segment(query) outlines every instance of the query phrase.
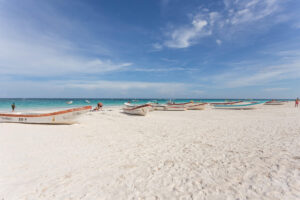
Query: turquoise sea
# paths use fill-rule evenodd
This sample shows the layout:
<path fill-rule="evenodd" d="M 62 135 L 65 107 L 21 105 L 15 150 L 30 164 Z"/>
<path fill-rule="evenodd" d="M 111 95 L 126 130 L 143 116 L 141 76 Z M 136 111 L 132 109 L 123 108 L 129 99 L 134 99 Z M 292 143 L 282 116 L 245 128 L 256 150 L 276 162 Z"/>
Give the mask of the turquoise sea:
<path fill-rule="evenodd" d="M 135 104 L 141 104 L 146 103 L 151 101 L 152 102 L 165 103 L 170 100 L 170 99 L 94 99 L 92 98 L 88 99 L 78 98 L 42 98 L 0 98 L 0 111 L 11 111 L 11 103 L 15 103 L 16 107 L 16 111 L 44 110 L 51 109 L 57 109 L 57 110 L 61 109 L 70 108 L 88 105 L 95 107 L 98 102 L 102 102 L 104 106 L 118 106 L 122 105 L 126 102 L 130 101 Z M 188 102 L 192 100 L 194 101 L 207 102 L 214 102 L 235 101 L 241 99 L 171 99 L 173 101 L 178 102 L 176 103 L 183 102 Z M 269 99 L 251 99 L 251 101 L 256 101 L 261 100 L 265 101 Z M 68 101 L 72 101 L 72 104 L 67 104 Z"/>

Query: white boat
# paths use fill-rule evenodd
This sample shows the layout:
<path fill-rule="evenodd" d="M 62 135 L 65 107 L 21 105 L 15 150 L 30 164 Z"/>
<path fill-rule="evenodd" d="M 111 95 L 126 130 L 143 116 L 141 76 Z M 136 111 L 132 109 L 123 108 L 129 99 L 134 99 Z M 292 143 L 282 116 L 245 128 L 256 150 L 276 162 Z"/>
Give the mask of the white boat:
<path fill-rule="evenodd" d="M 130 108 L 135 107 L 136 107 L 136 106 L 130 103 L 127 102 L 123 104 L 125 105 L 125 106 Z"/>
<path fill-rule="evenodd" d="M 141 105 L 137 105 L 126 102 L 127 103 L 124 103 L 125 106 L 129 108 L 133 108 Z M 151 104 L 152 103 L 146 103 L 149 105 L 151 105 L 146 108 L 150 111 L 154 111 L 154 109 Z M 146 104 L 142 104 L 145 105 L 146 105 Z"/>
<path fill-rule="evenodd" d="M 188 108 L 184 105 L 175 105 L 171 104 L 173 105 L 167 105 L 165 108 L 166 111 L 186 111 L 187 109 Z"/>
<path fill-rule="evenodd" d="M 208 104 L 215 106 L 213 105 L 231 105 L 241 103 L 244 101 L 233 101 L 231 102 L 212 102 Z"/>
<path fill-rule="evenodd" d="M 85 100 L 86 103 L 90 104 L 90 101 L 89 100 Z"/>
<path fill-rule="evenodd" d="M 74 101 L 70 101 L 66 102 L 66 104 L 72 104 L 73 102 Z"/>
<path fill-rule="evenodd" d="M 154 110 L 158 111 L 162 111 L 166 110 L 167 105 L 155 103 L 151 103 L 151 105 L 153 109 Z"/>
<path fill-rule="evenodd" d="M 193 105 L 195 103 L 192 101 L 190 102 L 180 103 L 168 102 L 167 105 L 181 106 L 185 106 L 186 107 L 190 105 Z"/>
<path fill-rule="evenodd" d="M 135 115 L 140 115 L 145 116 L 149 111 L 149 107 L 151 107 L 151 105 L 147 104 L 143 104 L 145 105 L 131 107 L 125 106 L 127 107 L 123 108 L 123 112 L 128 114 Z"/>
<path fill-rule="evenodd" d="M 265 105 L 283 105 L 286 103 L 282 101 L 271 100 L 273 101 L 269 101 L 264 104 Z"/>
<path fill-rule="evenodd" d="M 188 110 L 201 110 L 205 109 L 205 108 L 207 104 L 208 103 L 195 103 L 193 104 L 189 104 L 187 107 Z"/>
<path fill-rule="evenodd" d="M 231 109 L 242 110 L 246 110 L 255 109 L 261 107 L 263 104 L 263 102 L 256 102 L 254 103 L 242 104 L 238 105 L 234 104 L 229 104 L 221 105 L 223 104 L 214 105 L 214 108 L 217 109 Z"/>
<path fill-rule="evenodd" d="M 39 124 L 71 124 L 76 123 L 76 118 L 92 109 L 92 106 L 84 106 L 86 107 L 82 107 L 76 108 L 60 111 L 49 113 L 0 113 L 0 122 L 20 123 Z"/>

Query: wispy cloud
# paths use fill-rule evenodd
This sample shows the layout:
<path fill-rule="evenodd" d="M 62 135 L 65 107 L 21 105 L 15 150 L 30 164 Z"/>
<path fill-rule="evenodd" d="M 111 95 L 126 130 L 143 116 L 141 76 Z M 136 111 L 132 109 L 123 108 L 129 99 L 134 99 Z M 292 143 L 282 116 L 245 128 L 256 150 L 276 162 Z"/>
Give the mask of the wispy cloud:
<path fill-rule="evenodd" d="M 222 41 L 218 39 L 217 38 L 216 43 L 219 45 L 223 44 L 222 43 Z"/>
<path fill-rule="evenodd" d="M 85 57 L 74 52 L 70 49 L 57 46 L 53 46 L 52 42 L 43 41 L 43 44 L 39 44 L 32 40 L 12 40 L 8 38 L 0 37 L 0 44 L 1 45 L 0 52 L 0 70 L 1 74 L 15 74 L 47 76 L 50 75 L 62 75 L 76 73 L 101 73 L 121 70 L 133 64 L 129 62 L 122 62 L 120 63 L 114 62 L 109 59 L 102 59 L 95 57 Z M 56 41 L 61 45 L 65 41 L 56 39 Z"/>
<path fill-rule="evenodd" d="M 270 84 L 280 80 L 284 80 L 299 79 L 300 77 L 300 60 L 294 60 L 296 61 L 289 62 L 279 65 L 269 65 L 257 67 L 255 66 L 246 70 L 241 68 L 242 69 L 232 69 L 224 73 L 216 75 L 211 77 L 211 80 L 217 85 L 221 87 L 230 88 L 234 88 L 250 86 L 254 86 Z"/>
<path fill-rule="evenodd" d="M 200 17 L 202 16 L 195 16 L 192 21 L 190 25 L 182 27 L 179 28 L 174 30 L 169 33 L 170 39 L 165 42 L 164 44 L 169 47 L 172 48 L 184 48 L 188 47 L 194 43 L 196 39 L 212 34 L 211 33 L 210 29 L 206 29 L 208 22 L 205 20 Z"/>
<path fill-rule="evenodd" d="M 162 49 L 163 47 L 164 46 L 158 43 L 154 43 L 152 46 L 154 49 L 158 51 Z"/>
<path fill-rule="evenodd" d="M 239 24 L 243 23 L 254 22 L 264 18 L 271 15 L 277 11 L 279 10 L 281 1 L 277 0 L 249 0 L 247 1 L 225 1 L 226 3 L 228 9 L 229 7 L 229 19 L 230 23 L 235 24 Z"/>
<path fill-rule="evenodd" d="M 49 76 L 58 75 L 66 75 L 71 76 L 74 74 L 99 74 L 107 72 L 119 71 L 126 69 L 134 63 L 118 61 L 111 56 L 107 56 L 109 51 L 99 47 L 96 42 L 86 48 L 82 45 L 73 40 L 68 40 L 68 38 L 63 38 L 51 32 L 44 31 L 42 34 L 41 30 L 34 25 L 34 21 L 29 21 L 33 19 L 28 19 L 20 25 L 21 19 L 17 16 L 11 19 L 4 14 L 0 16 L 0 24 L 1 28 L 0 33 L 0 71 L 1 75 L 9 74 L 12 75 Z M 61 26 L 72 26 L 72 23 L 65 18 L 61 17 L 58 21 Z M 48 23 L 47 18 L 45 13 L 43 16 Z M 55 21 L 50 23 L 55 25 Z M 26 28 L 25 30 L 24 23 L 26 23 Z M 53 18 L 57 18 L 56 14 Z M 92 56 L 90 51 L 93 51 Z M 0 11 L 4 9 L 2 7 Z M 46 9 L 46 12 L 50 11 Z"/>
<path fill-rule="evenodd" d="M 167 38 L 163 44 L 165 46 L 171 48 L 186 48 L 196 44 L 200 42 L 202 38 L 212 35 L 216 33 L 222 33 L 222 35 L 226 32 L 234 33 L 239 25 L 248 25 L 251 23 L 256 23 L 264 19 L 277 13 L 280 9 L 280 4 L 282 4 L 282 1 L 276 0 L 246 0 L 242 1 L 230 0 L 224 0 L 224 5 L 223 10 L 214 11 L 210 11 L 207 9 L 202 9 L 191 17 L 191 19 L 188 24 L 176 26 L 167 31 Z M 217 44 L 221 44 L 221 39 L 216 39 Z M 244 28 L 250 28 L 245 26 Z"/>
<path fill-rule="evenodd" d="M 275 88 L 266 88 L 262 90 L 268 92 L 272 92 L 283 91 L 290 90 L 290 88 L 286 88 L 279 87 Z"/>
<path fill-rule="evenodd" d="M 97 80 L 93 81 L 81 80 L 75 80 L 61 81 L 57 80 L 43 81 L 35 82 L 37 81 L 19 81 L 6 79 L 5 81 L 0 80 L 0 84 L 6 87 L 0 89 L 0 97 L 6 97 L 5 94 L 12 88 L 14 88 L 15 97 L 28 97 L 28 93 L 32 97 L 100 97 L 104 98 L 121 97 L 159 98 L 176 98 L 181 97 L 183 98 L 188 96 L 198 98 L 205 92 L 198 89 L 200 88 L 190 84 L 174 82 L 153 82 L 131 81 L 101 81 Z M 38 92 L 42 90 L 47 92 L 47 94 Z M 17 87 L 18 85 L 22 85 L 22 87 Z"/>

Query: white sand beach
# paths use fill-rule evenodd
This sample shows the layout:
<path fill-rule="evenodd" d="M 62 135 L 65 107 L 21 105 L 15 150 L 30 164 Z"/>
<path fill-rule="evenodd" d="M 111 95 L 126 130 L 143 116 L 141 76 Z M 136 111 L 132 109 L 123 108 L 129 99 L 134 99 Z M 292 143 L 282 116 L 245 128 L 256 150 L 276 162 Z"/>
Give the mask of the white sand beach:
<path fill-rule="evenodd" d="M 292 102 L 282 106 L 264 106 L 260 109 L 254 110 L 224 110 L 208 109 L 200 111 L 154 111 L 145 116 L 132 116 L 121 113 L 120 108 L 105 108 L 104 111 L 89 113 L 80 119 L 80 124 L 70 125 L 58 125 L 0 124 L 0 200 L 43 199 L 59 200 L 133 199 L 183 199 L 216 200 L 235 199 L 244 200 L 248 199 L 293 200 L 300 199 L 300 109 L 295 109 Z"/>

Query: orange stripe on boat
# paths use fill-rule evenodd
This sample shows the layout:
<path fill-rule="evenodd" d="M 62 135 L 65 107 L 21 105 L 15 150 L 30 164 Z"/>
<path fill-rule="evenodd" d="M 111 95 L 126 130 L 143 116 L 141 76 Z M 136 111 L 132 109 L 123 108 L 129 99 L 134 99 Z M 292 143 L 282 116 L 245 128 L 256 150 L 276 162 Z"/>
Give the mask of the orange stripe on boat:
<path fill-rule="evenodd" d="M 27 114 L 29 115 L 23 114 L 1 114 L 0 112 L 0 116 L 9 117 L 44 117 L 57 115 L 73 112 L 77 111 L 90 110 L 92 109 L 92 106 L 85 106 L 83 107 L 70 109 L 56 112 L 41 114 Z"/>

